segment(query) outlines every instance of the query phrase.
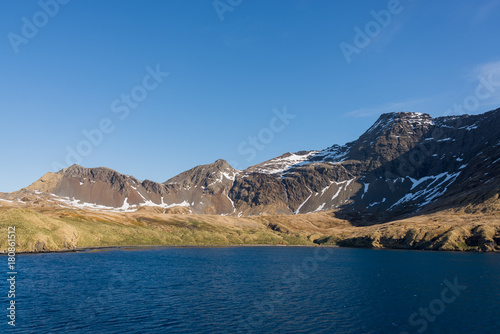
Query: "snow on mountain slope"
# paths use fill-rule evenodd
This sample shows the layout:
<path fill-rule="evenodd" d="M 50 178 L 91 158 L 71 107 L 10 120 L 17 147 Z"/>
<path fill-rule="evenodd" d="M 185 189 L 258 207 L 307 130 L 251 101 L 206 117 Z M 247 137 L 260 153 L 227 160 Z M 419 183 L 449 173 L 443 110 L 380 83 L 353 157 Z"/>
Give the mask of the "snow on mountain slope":
<path fill-rule="evenodd" d="M 292 153 L 288 152 L 280 156 L 264 162 L 257 165 L 252 166 L 245 170 L 246 173 L 254 173 L 277 174 L 282 173 L 293 166 L 304 162 L 321 151 L 299 151 L 301 152 Z"/>

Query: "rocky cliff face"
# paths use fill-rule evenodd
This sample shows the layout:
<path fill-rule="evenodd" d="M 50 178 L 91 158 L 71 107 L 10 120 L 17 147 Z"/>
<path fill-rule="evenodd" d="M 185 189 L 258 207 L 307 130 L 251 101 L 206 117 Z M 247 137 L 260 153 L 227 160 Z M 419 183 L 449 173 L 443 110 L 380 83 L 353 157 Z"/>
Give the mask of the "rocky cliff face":
<path fill-rule="evenodd" d="M 292 214 L 334 210 L 337 216 L 361 225 L 392 220 L 414 213 L 428 213 L 445 209 L 483 203 L 493 198 L 498 198 L 500 179 L 500 109 L 483 114 L 433 118 L 426 114 L 404 112 L 384 114 L 358 140 L 342 145 L 334 145 L 323 150 L 288 153 L 241 171 L 236 170 L 222 159 L 211 164 L 199 166 L 178 175 L 163 183 L 141 181 L 106 168 L 85 168 L 75 165 L 55 173 L 47 174 L 23 191 L 54 195 L 61 204 L 78 206 L 87 205 L 96 209 L 135 210 L 146 205 L 165 209 L 182 205 L 194 213 L 231 215 Z"/>

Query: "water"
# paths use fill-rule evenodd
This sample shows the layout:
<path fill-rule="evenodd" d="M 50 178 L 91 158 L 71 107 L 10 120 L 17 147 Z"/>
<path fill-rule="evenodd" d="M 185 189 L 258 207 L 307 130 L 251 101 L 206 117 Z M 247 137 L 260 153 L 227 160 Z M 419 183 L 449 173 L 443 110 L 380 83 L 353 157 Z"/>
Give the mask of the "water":
<path fill-rule="evenodd" d="M 500 254 L 373 250 L 360 249 L 289 247 L 229 247 L 225 248 L 168 248 L 141 250 L 116 250 L 96 252 L 26 255 L 18 255 L 17 305 L 16 330 L 7 325 L 6 316 L 2 316 L 1 332 L 30 333 L 356 333 L 500 333 Z M 460 285 L 455 293 L 448 289 L 446 281 Z M 430 308 L 427 314 L 419 315 L 419 308 Z M 0 303 L 7 306 L 7 297 L 1 294 Z"/>

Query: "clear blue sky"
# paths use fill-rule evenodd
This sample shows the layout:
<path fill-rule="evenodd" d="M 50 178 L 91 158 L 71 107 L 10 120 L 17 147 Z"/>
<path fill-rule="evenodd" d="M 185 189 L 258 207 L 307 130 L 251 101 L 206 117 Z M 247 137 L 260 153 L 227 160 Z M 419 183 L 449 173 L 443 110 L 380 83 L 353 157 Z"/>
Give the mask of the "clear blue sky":
<path fill-rule="evenodd" d="M 470 115 L 500 107 L 500 83 L 473 100 L 480 76 L 500 82 L 500 0 L 401 1 L 399 7 L 389 1 L 249 0 L 220 0 L 217 11 L 212 1 L 88 1 L 74 0 L 55 8 L 54 0 L 30 1 L 0 1 L 0 85 L 1 139 L 0 191 L 7 192 L 25 187 L 53 168 L 55 161 L 65 165 L 68 146 L 75 150 L 86 138 L 82 132 L 97 128 L 103 119 L 108 130 L 79 162 L 86 167 L 106 166 L 123 173 L 162 182 L 187 169 L 223 158 L 241 169 L 289 151 L 320 149 L 354 140 L 376 120 L 380 113 L 403 110 L 425 112 L 435 116 L 450 114 L 453 105 L 467 102 Z M 158 86 L 152 78 L 147 78 L 148 92 L 143 85 L 143 79 L 159 65 L 160 71 L 169 73 Z M 349 64 L 340 46 L 356 47 L 356 26 L 365 34 L 368 27 L 371 36 L 358 37 L 357 51 L 350 54 Z M 284 126 L 274 118 L 273 108 L 282 111 L 285 106 L 288 113 L 296 116 Z M 249 152 L 248 136 L 259 136 L 263 138 L 254 157 Z M 129 109 L 120 99 L 133 91 L 141 101 Z M 371 12 L 383 13 L 392 10 L 390 19 L 382 14 L 378 24 Z M 131 112 L 122 120 L 124 107 Z M 272 122 L 275 131 L 268 130 Z"/>

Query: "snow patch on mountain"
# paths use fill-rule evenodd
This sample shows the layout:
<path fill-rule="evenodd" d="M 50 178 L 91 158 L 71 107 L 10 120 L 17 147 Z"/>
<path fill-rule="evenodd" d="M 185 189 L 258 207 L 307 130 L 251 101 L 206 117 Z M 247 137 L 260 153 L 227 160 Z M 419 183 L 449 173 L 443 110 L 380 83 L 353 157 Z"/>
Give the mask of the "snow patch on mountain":
<path fill-rule="evenodd" d="M 307 188 L 310 192 L 310 194 L 304 202 L 300 204 L 296 211 L 295 210 L 295 214 L 297 214 L 301 211 L 300 210 L 305 203 L 310 199 L 313 193 L 309 188 Z"/>
<path fill-rule="evenodd" d="M 75 208 L 92 210 L 95 211 L 123 212 L 133 212 L 137 209 L 132 209 L 125 200 L 124 204 L 121 208 L 117 208 L 101 205 L 94 203 L 83 202 L 76 199 L 63 196 L 58 196 L 54 194 L 50 194 L 54 200 L 66 205 L 60 205 L 63 207 L 67 206 Z"/>
<path fill-rule="evenodd" d="M 318 153 L 320 151 L 305 151 L 307 152 L 287 153 L 282 155 L 255 166 L 249 168 L 250 171 L 267 174 L 277 174 L 282 173 L 294 166 L 306 161 L 311 157 Z"/>
<path fill-rule="evenodd" d="M 444 194 L 449 186 L 454 182 L 461 172 L 452 173 L 444 172 L 437 175 L 424 177 L 418 180 L 410 178 L 413 184 L 410 190 L 413 190 L 423 184 L 423 189 L 413 192 L 408 193 L 391 206 L 390 209 L 403 203 L 418 200 L 421 202 L 417 205 L 421 208 L 434 201 Z"/>

